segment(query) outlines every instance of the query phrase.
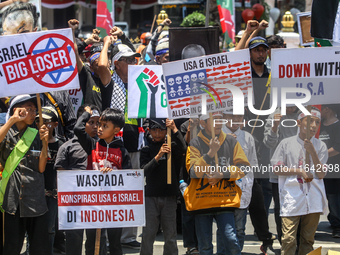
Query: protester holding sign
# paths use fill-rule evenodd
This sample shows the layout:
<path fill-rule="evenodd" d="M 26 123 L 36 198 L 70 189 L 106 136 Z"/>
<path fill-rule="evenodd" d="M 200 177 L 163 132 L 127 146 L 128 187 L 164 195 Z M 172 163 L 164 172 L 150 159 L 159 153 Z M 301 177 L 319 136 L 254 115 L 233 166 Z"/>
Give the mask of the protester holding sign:
<path fill-rule="evenodd" d="M 80 144 L 76 135 L 75 137 L 63 144 L 60 148 L 58 152 L 55 164 L 55 168 L 58 170 L 81 170 L 92 169 L 91 158 L 84 150 Z M 75 255 L 82 255 L 83 239 L 84 229 L 73 229 L 71 230 L 66 230 L 66 254 Z M 85 125 L 85 131 L 92 139 L 96 140 L 99 117 L 100 117 L 100 111 L 98 107 L 94 105 L 88 105 L 84 104 L 78 110 L 77 114 L 78 120 L 85 111 L 85 107 L 89 107 L 92 111 L 92 115 Z M 86 242 L 85 244 L 86 254 L 94 254 L 96 234 L 96 229 L 86 229 Z M 101 231 L 100 248 L 100 255 L 107 255 L 106 242 L 106 235 L 105 231 Z"/>
<path fill-rule="evenodd" d="M 188 148 L 186 157 L 187 169 L 191 177 L 191 182 L 184 194 L 187 210 L 195 212 L 196 228 L 196 232 L 198 240 L 198 246 L 200 255 L 213 255 L 212 234 L 212 227 L 213 219 L 215 219 L 223 241 L 226 250 L 226 254 L 235 255 L 240 255 L 241 251 L 236 234 L 233 208 L 239 208 L 242 190 L 234 183 L 245 175 L 242 168 L 249 165 L 247 158 L 242 149 L 240 144 L 233 136 L 225 134 L 222 130 L 222 124 L 216 124 L 213 128 L 212 118 L 215 120 L 222 118 L 222 112 L 214 112 L 209 120 L 209 115 L 202 115 L 200 123 L 204 130 L 201 130 L 197 137 L 192 140 Z M 216 137 L 212 137 L 212 129 L 216 133 Z M 217 153 L 218 162 L 215 162 L 215 154 Z"/>
<path fill-rule="evenodd" d="M 98 135 L 100 139 L 98 142 L 89 137 L 85 130 L 85 127 L 93 112 L 89 107 L 86 107 L 84 112 L 77 122 L 75 129 L 75 133 L 77 136 L 81 145 L 89 156 L 91 154 L 92 166 L 94 170 L 100 170 L 104 173 L 116 169 L 132 169 L 130 155 L 125 148 L 121 139 L 116 137 L 115 137 L 123 127 L 125 122 L 124 114 L 120 110 L 109 108 L 102 112 L 99 120 Z M 110 242 L 110 254 L 122 254 L 122 250 L 120 241 L 122 228 L 107 229 L 109 242 Z"/>
<path fill-rule="evenodd" d="M 49 130 L 44 124 L 39 128 L 40 138 L 39 140 L 38 130 L 28 127 L 33 124 L 37 111 L 37 98 L 26 94 L 12 98 L 8 113 L 8 120 L 0 129 L 0 162 L 4 169 L 2 173 L 0 200 L 2 210 L 5 211 L 4 215 L 5 221 L 4 229 L 5 239 L 3 253 L 7 255 L 19 255 L 21 250 L 26 232 L 28 233 L 28 238 L 30 245 L 30 254 L 35 255 L 46 255 L 51 254 L 51 250 L 48 245 L 48 223 L 46 215 L 47 209 L 44 188 L 44 177 L 42 173 L 45 171 L 47 160 L 40 151 L 46 150 L 45 145 L 41 145 L 41 139 L 47 142 Z"/>
<path fill-rule="evenodd" d="M 141 119 L 129 119 L 127 114 L 128 82 L 128 66 L 137 64 L 136 57 L 140 57 L 140 54 L 135 52 L 135 49 L 129 39 L 125 35 L 122 30 L 117 27 L 115 27 L 110 30 L 111 36 L 104 37 L 104 45 L 99 58 L 98 67 L 99 72 L 101 72 L 100 76 L 103 84 L 108 84 L 101 88 L 102 94 L 102 100 L 103 108 L 108 107 L 119 109 L 125 113 L 125 123 L 122 135 L 125 147 L 130 154 L 132 166 L 133 169 L 140 169 L 139 164 L 140 150 L 143 144 L 143 135 L 144 131 L 141 125 Z M 136 241 L 137 232 L 137 228 L 124 228 L 122 235 L 122 245 L 136 249 L 140 249 L 140 243 Z M 111 64 L 114 69 L 113 75 L 109 72 L 108 65 L 109 61 L 107 53 L 110 45 L 115 42 L 116 42 L 111 54 L 112 56 Z"/>
<path fill-rule="evenodd" d="M 327 168 L 326 164 L 328 157 L 328 151 L 325 143 L 314 137 L 319 127 L 321 120 L 321 116 L 320 111 L 316 108 L 312 108 L 310 124 L 310 130 L 307 130 L 307 116 L 303 113 L 299 114 L 298 121 L 299 133 L 295 136 L 283 140 L 276 149 L 271 161 L 275 172 L 279 177 L 280 211 L 280 215 L 282 219 L 282 240 L 281 255 L 288 255 L 296 253 L 297 237 L 298 228 L 300 225 L 300 241 L 298 251 L 298 255 L 303 255 L 313 251 L 314 237 L 319 221 L 320 214 L 327 210 L 327 202 L 323 178 L 324 178 L 327 172 Z M 311 159 L 309 165 L 305 165 L 306 151 L 308 152 Z M 307 138 L 308 131 L 310 131 L 310 136 Z"/>
<path fill-rule="evenodd" d="M 178 250 L 176 240 L 176 215 L 177 201 L 176 196 L 178 192 L 178 180 L 179 168 L 176 168 L 175 162 L 181 162 L 186 148 L 185 142 L 182 135 L 177 128 L 173 120 L 166 119 L 153 119 L 149 119 L 149 132 L 152 138 L 148 146 L 143 147 L 141 151 L 140 165 L 144 170 L 146 181 L 145 189 L 146 221 L 146 226 L 143 228 L 141 250 L 140 255 L 146 255 L 153 254 L 153 245 L 160 223 L 162 227 L 165 241 L 163 250 L 165 254 L 170 254 L 174 255 L 178 254 Z M 167 160 L 166 155 L 171 152 L 173 157 L 171 176 L 171 184 L 167 184 Z M 171 141 L 171 148 L 165 141 L 168 127 L 172 130 Z"/>

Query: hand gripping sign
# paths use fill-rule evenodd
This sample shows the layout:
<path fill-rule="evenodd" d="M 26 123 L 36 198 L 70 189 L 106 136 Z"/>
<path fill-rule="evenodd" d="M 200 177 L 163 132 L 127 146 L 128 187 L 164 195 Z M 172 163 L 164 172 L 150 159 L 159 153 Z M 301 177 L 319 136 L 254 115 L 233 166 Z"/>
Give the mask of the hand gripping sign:
<path fill-rule="evenodd" d="M 0 36 L 0 97 L 28 93 L 39 93 L 60 90 L 76 89 L 80 87 L 77 73 L 75 53 L 72 38 L 73 38 L 71 29 L 61 29 L 48 31 L 4 36 Z"/>

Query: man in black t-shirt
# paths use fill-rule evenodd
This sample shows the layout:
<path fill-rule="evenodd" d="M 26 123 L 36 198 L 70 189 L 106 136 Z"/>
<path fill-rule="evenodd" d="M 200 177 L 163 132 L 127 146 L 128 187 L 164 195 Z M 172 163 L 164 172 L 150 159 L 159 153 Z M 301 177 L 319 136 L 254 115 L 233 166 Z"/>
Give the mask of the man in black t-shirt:
<path fill-rule="evenodd" d="M 102 80 L 100 76 L 100 72 L 98 70 L 98 64 L 100 53 L 103 47 L 103 43 L 100 43 L 100 38 L 97 33 L 92 33 L 88 39 L 84 41 L 75 41 L 75 46 L 77 46 L 76 54 L 78 74 L 79 74 L 79 81 L 81 89 L 83 93 L 84 103 L 87 104 L 96 105 L 99 109 L 103 109 L 102 104 L 102 100 L 101 87 L 103 87 Z M 86 46 L 92 44 L 90 51 L 90 55 L 89 60 L 90 66 L 84 64 L 80 58 L 80 54 L 82 53 Z M 72 23 L 69 23 L 69 25 L 72 29 L 74 34 L 75 30 L 78 26 L 77 20 L 72 20 Z M 106 87 L 109 84 L 105 84 Z"/>
<path fill-rule="evenodd" d="M 328 172 L 324 180 L 327 198 L 328 199 L 329 211 L 328 219 L 333 229 L 332 238 L 340 238 L 340 188 L 339 190 L 340 182 L 340 138 L 340 123 L 337 117 L 336 113 L 340 108 L 338 104 L 331 104 L 329 105 L 323 105 L 321 109 L 322 118 L 322 122 L 320 128 L 320 132 L 319 139 L 327 144 L 328 151 L 329 157 L 327 162 L 328 168 Z"/>

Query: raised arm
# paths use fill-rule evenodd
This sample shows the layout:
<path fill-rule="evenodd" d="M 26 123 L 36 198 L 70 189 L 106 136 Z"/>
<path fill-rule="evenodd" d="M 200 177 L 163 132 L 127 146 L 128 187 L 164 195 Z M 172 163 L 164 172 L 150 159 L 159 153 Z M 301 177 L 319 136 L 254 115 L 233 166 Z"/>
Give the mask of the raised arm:
<path fill-rule="evenodd" d="M 266 29 L 268 26 L 268 22 L 264 20 L 262 20 L 259 24 L 258 28 L 251 34 L 246 43 L 246 45 L 248 45 L 250 40 L 258 35 L 258 33 L 262 30 Z"/>
<path fill-rule="evenodd" d="M 115 36 L 109 35 L 111 36 L 106 36 L 104 39 L 104 43 L 102 51 L 101 51 L 98 63 L 98 69 L 99 77 L 102 83 L 105 87 L 110 83 L 111 79 L 111 73 L 109 69 L 108 48 L 109 50 L 110 45 L 114 43 L 117 39 L 117 37 Z"/>
<path fill-rule="evenodd" d="M 247 22 L 247 26 L 246 29 L 243 34 L 241 39 L 235 48 L 235 52 L 237 50 L 245 49 L 247 46 L 247 41 L 249 37 L 253 32 L 255 30 L 259 27 L 259 25 L 258 21 L 254 20 L 250 20 Z"/>
<path fill-rule="evenodd" d="M 69 28 L 70 27 L 72 30 L 73 37 L 74 43 L 74 48 L 76 57 L 77 67 L 78 73 L 80 73 L 83 67 L 83 63 L 79 55 L 78 51 L 78 47 L 76 41 L 75 35 L 75 31 L 78 27 L 79 25 L 79 21 L 75 19 L 72 19 L 68 21 Z"/>

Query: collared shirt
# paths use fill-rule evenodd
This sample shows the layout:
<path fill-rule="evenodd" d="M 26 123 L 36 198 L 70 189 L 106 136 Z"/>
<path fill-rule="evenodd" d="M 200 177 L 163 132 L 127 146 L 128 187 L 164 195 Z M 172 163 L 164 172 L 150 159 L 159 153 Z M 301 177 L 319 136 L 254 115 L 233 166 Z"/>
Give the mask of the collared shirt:
<path fill-rule="evenodd" d="M 315 172 L 313 161 L 310 155 L 310 165 L 309 170 L 313 175 L 313 180 L 307 183 L 300 175 L 279 176 L 280 215 L 281 217 L 298 216 L 314 213 L 325 213 L 328 207 L 327 204 L 327 199 L 325 193 L 324 180 L 318 178 Z M 279 165 L 283 165 L 289 168 L 297 168 L 304 165 L 306 152 L 304 148 L 304 141 L 297 135 L 282 140 L 275 151 L 270 163 L 274 166 Z M 328 152 L 326 144 L 313 136 L 310 142 L 312 142 L 321 164 L 326 164 L 328 157 Z"/>
<path fill-rule="evenodd" d="M 249 162 L 251 167 L 247 168 L 246 175 L 242 178 L 236 181 L 236 184 L 240 187 L 242 191 L 240 209 L 244 209 L 248 207 L 250 203 L 252 194 L 252 189 L 254 178 L 252 167 L 258 167 L 258 162 L 256 152 L 254 139 L 251 134 L 243 130 L 239 129 L 233 132 L 228 128 L 224 125 L 221 130 L 227 134 L 234 133 L 237 137 L 236 139 L 240 144 Z"/>
<path fill-rule="evenodd" d="M 20 217 L 34 217 L 42 215 L 47 212 L 47 208 L 44 189 L 44 175 L 38 171 L 39 163 L 39 158 L 41 150 L 41 143 L 39 134 L 37 134 L 29 149 L 10 177 L 7 185 L 4 197 L 3 206 L 2 206 L 5 211 L 10 214 L 15 214 L 19 205 Z M 15 124 L 9 130 L 4 139 L 0 145 L 0 163 L 4 166 L 10 154 L 20 139 L 24 132 L 19 133 L 19 132 Z"/>

